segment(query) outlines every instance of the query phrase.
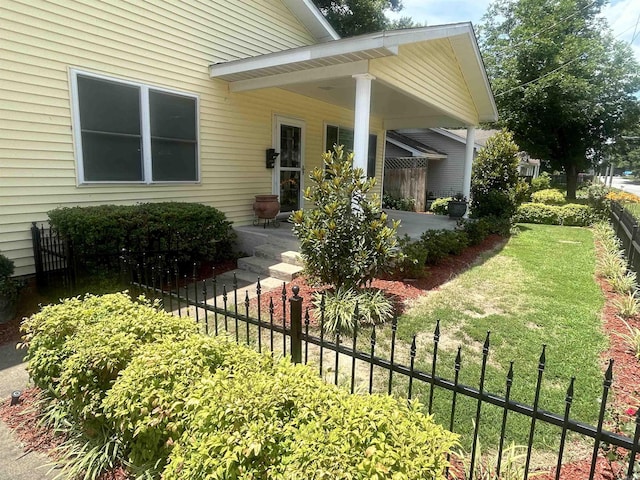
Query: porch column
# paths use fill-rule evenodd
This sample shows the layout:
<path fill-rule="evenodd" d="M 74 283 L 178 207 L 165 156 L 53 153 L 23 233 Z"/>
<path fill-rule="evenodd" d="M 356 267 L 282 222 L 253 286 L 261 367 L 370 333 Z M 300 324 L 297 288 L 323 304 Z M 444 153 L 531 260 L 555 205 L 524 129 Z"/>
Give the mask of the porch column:
<path fill-rule="evenodd" d="M 369 137 L 370 108 L 371 94 L 371 84 L 375 77 L 369 74 L 358 74 L 353 76 L 356 82 L 355 108 L 354 123 L 354 157 L 353 168 L 362 168 L 366 177 L 367 172 Z"/>
<path fill-rule="evenodd" d="M 462 193 L 470 201 L 471 183 L 471 178 L 473 159 L 474 148 L 475 138 L 475 127 L 467 127 L 464 170 L 463 181 L 463 189 Z"/>

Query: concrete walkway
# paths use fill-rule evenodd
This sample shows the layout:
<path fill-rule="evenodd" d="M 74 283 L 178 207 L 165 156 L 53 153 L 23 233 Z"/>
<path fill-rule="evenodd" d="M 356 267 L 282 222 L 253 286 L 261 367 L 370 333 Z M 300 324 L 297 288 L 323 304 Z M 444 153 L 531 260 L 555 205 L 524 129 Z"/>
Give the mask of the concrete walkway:
<path fill-rule="evenodd" d="M 35 452 L 25 453 L 22 444 L 8 427 L 0 420 L 0 480 L 49 480 L 55 477 L 55 472 L 47 474 L 51 467 L 51 460 L 45 455 Z M 0 399 L 4 400 L 10 398 L 11 393 L 15 390 L 24 390 L 30 381 L 23 362 L 24 350 L 17 350 L 15 341 L 0 346 Z"/>

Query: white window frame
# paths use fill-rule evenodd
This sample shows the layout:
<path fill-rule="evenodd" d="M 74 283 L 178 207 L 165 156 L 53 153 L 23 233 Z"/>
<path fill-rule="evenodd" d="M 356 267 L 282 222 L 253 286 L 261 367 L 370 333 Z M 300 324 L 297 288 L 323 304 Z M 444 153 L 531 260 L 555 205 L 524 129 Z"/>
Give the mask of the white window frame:
<path fill-rule="evenodd" d="M 78 185 L 115 184 L 155 185 L 164 184 L 174 185 L 179 184 L 197 184 L 201 182 L 200 148 L 200 127 L 199 123 L 200 101 L 199 95 L 167 88 L 95 73 L 74 68 L 70 68 L 70 81 L 72 116 L 72 124 L 76 162 Z M 140 89 L 140 114 L 142 143 L 143 179 L 139 181 L 85 180 L 84 175 L 84 168 L 78 87 L 77 79 L 78 75 L 135 87 Z M 196 116 L 195 131 L 196 137 L 196 180 L 153 181 L 152 174 L 151 137 L 149 95 L 149 90 L 172 94 L 190 98 L 195 100 Z"/>
<path fill-rule="evenodd" d="M 355 131 L 354 126 L 350 126 L 334 122 L 328 121 L 323 121 L 323 153 L 327 153 L 326 145 L 327 147 L 327 130 L 329 126 L 346 129 L 353 131 Z M 376 175 L 378 164 L 378 139 L 381 137 L 375 132 L 369 130 L 369 135 L 372 135 L 376 137 L 376 152 L 375 159 L 374 178 Z M 365 176 L 369 172 L 365 171 Z M 368 160 L 367 163 L 368 166 Z"/>

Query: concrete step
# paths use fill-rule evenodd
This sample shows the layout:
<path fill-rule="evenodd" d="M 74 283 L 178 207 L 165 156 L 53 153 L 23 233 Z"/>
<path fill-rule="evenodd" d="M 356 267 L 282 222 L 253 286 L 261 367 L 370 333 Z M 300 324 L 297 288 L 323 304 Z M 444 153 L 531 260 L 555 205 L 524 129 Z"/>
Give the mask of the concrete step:
<path fill-rule="evenodd" d="M 254 256 L 261 258 L 277 260 L 281 262 L 301 267 L 303 266 L 302 259 L 298 251 L 290 250 L 285 250 L 280 246 L 269 243 L 255 247 L 254 252 Z"/>
<path fill-rule="evenodd" d="M 247 271 L 256 273 L 262 277 L 272 277 L 279 280 L 290 282 L 300 274 L 302 270 L 302 267 L 278 261 L 279 260 L 270 260 L 254 256 L 252 257 L 246 257 L 238 259 L 238 268 Z"/>
<path fill-rule="evenodd" d="M 298 239 L 291 235 L 283 236 L 271 235 L 267 237 L 267 244 L 273 245 L 283 250 L 287 250 L 299 252 L 300 248 L 300 243 Z"/>

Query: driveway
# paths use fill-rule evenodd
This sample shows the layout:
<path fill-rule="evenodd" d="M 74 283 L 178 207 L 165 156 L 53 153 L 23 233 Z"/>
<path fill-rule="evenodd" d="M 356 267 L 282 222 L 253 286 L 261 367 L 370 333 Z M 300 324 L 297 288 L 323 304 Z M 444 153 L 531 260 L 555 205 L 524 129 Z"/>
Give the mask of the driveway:
<path fill-rule="evenodd" d="M 640 197 L 640 181 L 634 181 L 630 180 L 620 177 L 614 176 L 612 182 L 612 187 L 621 189 L 626 192 L 634 194 Z"/>

